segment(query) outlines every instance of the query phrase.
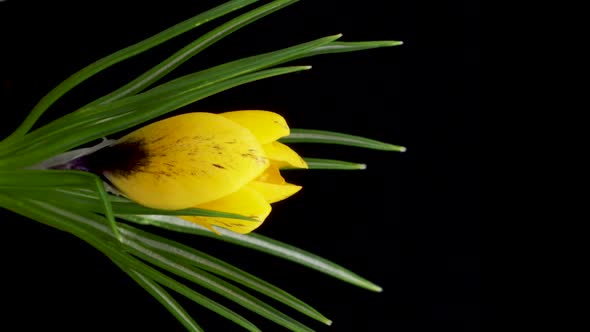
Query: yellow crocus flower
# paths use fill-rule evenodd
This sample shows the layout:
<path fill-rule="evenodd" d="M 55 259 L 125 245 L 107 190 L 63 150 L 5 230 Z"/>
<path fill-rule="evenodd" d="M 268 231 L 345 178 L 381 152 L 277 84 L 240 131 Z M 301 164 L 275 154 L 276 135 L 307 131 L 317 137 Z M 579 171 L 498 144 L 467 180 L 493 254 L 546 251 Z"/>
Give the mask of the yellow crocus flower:
<path fill-rule="evenodd" d="M 307 168 L 305 161 L 289 147 L 276 140 L 289 134 L 289 128 L 284 118 L 273 112 L 254 110 L 219 113 L 187 113 L 162 120 L 143 127 L 123 137 L 101 154 L 99 164 L 100 172 L 125 196 L 145 206 L 161 209 L 175 210 L 193 207 L 239 214 L 251 217 L 258 221 L 250 221 L 216 217 L 186 216 L 181 218 L 207 227 L 213 230 L 212 226 L 220 226 L 243 234 L 251 232 L 261 224 L 272 210 L 270 204 L 288 197 L 299 191 L 302 187 L 287 183 L 280 174 L 279 169 L 285 166 L 301 168 Z M 103 160 L 108 156 L 113 161 Z"/>

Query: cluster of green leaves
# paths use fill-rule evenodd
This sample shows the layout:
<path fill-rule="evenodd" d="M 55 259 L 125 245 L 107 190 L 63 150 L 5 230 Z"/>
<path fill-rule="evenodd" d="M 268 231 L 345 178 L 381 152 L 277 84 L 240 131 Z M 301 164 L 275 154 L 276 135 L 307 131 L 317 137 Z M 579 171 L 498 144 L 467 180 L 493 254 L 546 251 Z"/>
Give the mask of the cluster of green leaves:
<path fill-rule="evenodd" d="M 73 234 L 101 251 L 171 312 L 190 331 L 202 331 L 196 323 L 163 287 L 173 290 L 252 331 L 259 330 L 243 317 L 161 272 L 157 267 L 215 292 L 293 331 L 311 331 L 308 327 L 284 314 L 236 285 L 252 289 L 326 324 L 331 322 L 308 305 L 282 290 L 227 263 L 176 242 L 141 230 L 121 221 L 151 225 L 176 231 L 211 237 L 278 256 L 373 291 L 381 291 L 380 287 L 337 265 L 300 249 L 256 234 L 241 235 L 221 229 L 219 236 L 199 226 L 179 219 L 175 215 L 196 215 L 248 219 L 238 215 L 198 209 L 167 211 L 144 207 L 126 199 L 108 194 L 98 176 L 86 172 L 31 169 L 38 163 L 64 152 L 137 125 L 209 96 L 240 85 L 271 77 L 309 69 L 309 66 L 281 66 L 287 62 L 316 55 L 356 51 L 402 44 L 394 41 L 360 42 L 339 42 L 340 35 L 326 37 L 275 51 L 244 58 L 199 71 L 152 87 L 154 83 L 199 52 L 241 28 L 297 1 L 293 0 L 276 0 L 242 14 L 214 28 L 124 86 L 52 122 L 31 130 L 43 113 L 58 99 L 77 85 L 101 71 L 201 25 L 252 4 L 257 0 L 233 0 L 187 20 L 147 39 L 101 59 L 69 77 L 44 97 L 15 131 L 0 143 L 0 206 L 48 225 Z M 404 148 L 360 137 L 323 131 L 295 129 L 290 136 L 281 140 L 287 143 L 329 143 L 403 152 Z M 363 164 L 324 159 L 307 159 L 311 169 L 364 169 Z"/>

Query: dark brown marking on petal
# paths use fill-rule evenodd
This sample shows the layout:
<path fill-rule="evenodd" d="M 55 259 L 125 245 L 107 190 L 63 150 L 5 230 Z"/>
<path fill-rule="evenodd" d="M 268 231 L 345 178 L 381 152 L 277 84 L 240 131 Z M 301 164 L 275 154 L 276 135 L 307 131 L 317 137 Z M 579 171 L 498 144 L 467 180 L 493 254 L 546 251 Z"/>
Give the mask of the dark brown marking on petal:
<path fill-rule="evenodd" d="M 254 149 L 249 149 L 250 152 L 248 153 L 242 153 L 241 156 L 246 158 L 250 158 L 254 159 L 257 163 L 262 164 L 263 164 L 266 162 L 266 158 L 263 157 L 258 155 L 255 153 L 253 152 L 258 152 Z"/>
<path fill-rule="evenodd" d="M 83 157 L 82 163 L 92 172 L 99 174 L 107 172 L 126 177 L 146 167 L 150 162 L 148 153 L 145 147 L 144 141 L 130 141 L 128 142 L 122 142 L 100 150 L 90 155 Z"/>
<path fill-rule="evenodd" d="M 221 165 L 213 163 L 212 166 L 213 166 L 220 169 L 225 169 L 225 167 Z"/>

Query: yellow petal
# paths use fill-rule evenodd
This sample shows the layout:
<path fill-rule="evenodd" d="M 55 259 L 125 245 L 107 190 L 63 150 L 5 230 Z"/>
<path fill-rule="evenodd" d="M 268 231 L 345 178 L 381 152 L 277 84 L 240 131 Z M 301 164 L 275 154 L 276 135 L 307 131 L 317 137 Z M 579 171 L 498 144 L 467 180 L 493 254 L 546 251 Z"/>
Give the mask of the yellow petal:
<path fill-rule="evenodd" d="M 279 168 L 287 167 L 304 168 L 308 168 L 306 162 L 294 151 L 289 147 L 279 142 L 273 142 L 268 144 L 264 144 L 263 147 L 266 156 L 271 162 L 271 163 Z"/>
<path fill-rule="evenodd" d="M 251 131 L 261 144 L 266 144 L 275 141 L 280 138 L 289 135 L 290 131 L 285 119 L 280 115 L 273 112 L 257 110 L 247 110 L 243 111 L 237 111 L 222 113 L 221 115 L 235 122 Z"/>
<path fill-rule="evenodd" d="M 272 203 L 286 199 L 299 191 L 303 187 L 287 183 L 281 175 L 279 170 L 276 166 L 272 165 L 267 168 L 267 169 L 261 176 L 247 185 L 250 188 L 255 190 L 264 196 L 265 200 L 269 203 Z"/>
<path fill-rule="evenodd" d="M 283 184 L 286 182 L 282 176 L 281 176 L 279 168 L 274 165 L 270 165 L 255 181 L 270 183 L 275 184 Z"/>
<path fill-rule="evenodd" d="M 239 214 L 257 219 L 259 221 L 252 221 L 227 218 L 192 216 L 182 216 L 183 219 L 199 224 L 213 230 L 212 226 L 219 226 L 242 234 L 246 234 L 252 231 L 262 224 L 265 219 L 271 212 L 271 206 L 260 193 L 248 187 L 244 187 L 236 192 L 214 201 L 198 205 L 195 207 L 205 209 Z"/>
<path fill-rule="evenodd" d="M 120 158 L 135 159 L 132 165 L 127 165 L 125 169 L 105 169 L 104 174 L 118 189 L 131 199 L 145 206 L 163 209 L 179 209 L 191 207 L 226 196 L 236 191 L 260 175 L 267 167 L 269 163 L 260 144 L 249 130 L 219 115 L 207 113 L 188 113 L 163 120 L 144 127 L 120 139 L 112 149 L 121 149 L 126 146 L 136 146 L 135 150 L 127 154 L 118 154 Z M 134 154 L 138 156 L 127 157 Z"/>
<path fill-rule="evenodd" d="M 303 187 L 287 183 L 283 184 L 276 184 L 264 182 L 257 181 L 253 181 L 246 186 L 255 190 L 261 194 L 268 203 L 274 203 L 285 199 L 293 195 L 299 191 Z"/>

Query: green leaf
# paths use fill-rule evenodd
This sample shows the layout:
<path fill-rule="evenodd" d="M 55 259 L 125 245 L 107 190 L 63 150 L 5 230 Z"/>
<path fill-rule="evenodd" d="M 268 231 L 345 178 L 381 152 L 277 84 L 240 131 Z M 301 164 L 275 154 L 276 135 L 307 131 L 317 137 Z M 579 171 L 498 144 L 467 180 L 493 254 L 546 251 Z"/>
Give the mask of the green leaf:
<path fill-rule="evenodd" d="M 228 36 L 232 33 L 247 25 L 256 21 L 274 12 L 298 1 L 299 0 L 278 0 L 255 9 L 219 26 L 178 51 L 173 55 L 119 89 L 103 97 L 96 100 L 91 104 L 108 103 L 118 99 L 138 93 L 162 77 L 167 74 L 192 57 L 218 41 Z"/>
<path fill-rule="evenodd" d="M 319 39 L 311 42 L 305 43 L 277 51 L 233 61 L 168 82 L 146 92 L 132 97 L 125 98 L 118 104 L 110 104 L 111 107 L 95 108 L 84 108 L 63 117 L 31 133 L 27 140 L 13 146 L 9 149 L 1 149 L 0 153 L 10 155 L 15 152 L 24 154 L 28 153 L 28 149 L 37 145 L 46 145 L 43 140 L 50 141 L 51 136 L 60 137 L 64 131 L 72 129 L 84 124 L 91 125 L 125 111 L 122 109 L 128 109 L 133 107 L 140 108 L 142 102 L 154 99 L 161 101 L 163 97 L 174 98 L 188 88 L 193 89 L 198 89 L 204 84 L 208 85 L 274 65 L 313 55 L 337 52 L 345 52 L 354 51 L 377 47 L 392 46 L 399 44 L 398 42 L 334 42 L 341 35 L 337 35 Z M 97 115 L 89 117 L 80 117 L 80 115 Z M 392 149 L 389 146 L 381 149 Z"/>
<path fill-rule="evenodd" d="M 270 238 L 255 233 L 251 233 L 246 235 L 240 234 L 222 228 L 214 227 L 223 236 L 219 236 L 207 229 L 199 225 L 171 216 L 137 216 L 125 215 L 120 218 L 140 224 L 154 226 L 179 232 L 215 238 L 222 241 L 250 248 L 294 262 L 352 284 L 362 288 L 377 292 L 381 292 L 382 288 L 347 269 L 339 265 L 306 251 Z"/>
<path fill-rule="evenodd" d="M 130 106 L 126 112 L 121 112 L 106 119 L 98 126 L 94 123 L 89 123 L 75 130 L 67 131 L 55 137 L 51 137 L 51 144 L 42 140 L 38 143 L 31 143 L 30 149 L 23 149 L 22 155 L 0 158 L 0 169 L 19 167 L 24 167 L 36 164 L 52 156 L 97 139 L 131 127 L 172 111 L 196 101 L 228 89 L 244 84 L 267 78 L 310 69 L 309 65 L 265 70 L 227 80 L 193 91 L 189 91 L 179 96 L 157 100 L 147 103 L 141 103 Z"/>
<path fill-rule="evenodd" d="M 122 246 L 130 243 L 125 239 L 121 242 L 116 241 L 103 222 L 96 221 L 103 219 L 96 215 L 73 210 L 67 210 L 38 201 L 29 199 L 24 196 L 10 196 L 0 192 L 0 205 L 17 213 L 55 228 L 71 233 L 90 244 L 110 258 L 117 264 L 137 271 L 158 283 L 176 291 L 203 306 L 240 325 L 250 331 L 261 331 L 240 315 L 181 284 L 129 255 Z"/>
<path fill-rule="evenodd" d="M 389 151 L 406 152 L 406 148 L 405 147 L 382 142 L 375 140 L 353 135 L 328 131 L 304 129 L 297 129 L 293 128 L 289 136 L 280 139 L 281 142 L 286 143 L 311 143 L 334 144 L 359 147 L 364 148 Z"/>
<path fill-rule="evenodd" d="M 198 304 L 228 319 L 250 331 L 257 332 L 261 331 L 255 325 L 240 315 L 220 304 L 193 290 L 136 259 L 119 250 L 111 245 L 106 246 L 91 240 L 89 240 L 87 236 L 84 240 L 92 245 L 110 257 L 113 261 L 119 265 L 127 266 L 144 274 L 158 283 L 171 289 L 183 295 Z"/>
<path fill-rule="evenodd" d="M 321 46 L 315 49 L 309 53 L 309 56 L 313 56 L 323 54 L 327 54 L 340 53 L 361 51 L 376 48 L 386 47 L 399 46 L 404 43 L 400 41 L 368 41 L 366 42 L 333 42 L 327 45 Z"/>
<path fill-rule="evenodd" d="M 87 106 L 58 119 L 30 133 L 19 144 L 15 144 L 9 149 L 4 149 L 3 153 L 8 154 L 15 152 L 23 154 L 34 144 L 42 144 L 43 140 L 48 141 L 53 137 L 59 137 L 62 133 L 79 127 L 83 125 L 94 124 L 117 114 L 126 112 L 134 105 L 139 105 L 155 100 L 161 102 L 164 98 L 172 99 L 183 94 L 188 90 L 194 90 L 226 80 L 250 73 L 295 59 L 303 57 L 314 49 L 338 39 L 340 35 L 322 38 L 277 51 L 241 59 L 187 75 L 162 84 L 146 92 L 101 106 Z"/>
<path fill-rule="evenodd" d="M 337 160 L 328 159 L 310 158 L 304 158 L 307 164 L 309 169 L 320 170 L 318 169 L 327 170 L 362 170 L 366 169 L 366 165 L 364 164 L 350 162 Z M 291 170 L 301 170 L 301 168 L 284 168 Z"/>
<path fill-rule="evenodd" d="M 293 331 L 314 331 L 253 296 L 247 293 L 233 285 L 204 271 L 191 266 L 184 265 L 175 261 L 167 254 L 160 254 L 136 242 L 127 242 L 127 249 L 130 253 L 148 262 L 198 284 L 203 287 L 215 292 L 276 323 Z"/>
<path fill-rule="evenodd" d="M 12 192 L 21 194 L 32 198 L 41 200 L 64 207 L 74 207 L 79 210 L 98 212 L 103 212 L 102 201 L 96 198 L 96 194 L 92 191 L 92 187 L 87 187 L 81 188 L 77 187 L 71 188 L 48 188 L 42 187 L 32 191 L 22 188 L 11 188 Z M 145 207 L 125 198 L 107 195 L 107 198 L 110 202 L 113 208 L 114 214 L 121 215 L 127 214 L 140 215 L 171 215 L 217 217 L 237 219 L 253 221 L 253 218 L 236 214 L 224 212 L 194 208 L 178 210 L 164 210 Z"/>
<path fill-rule="evenodd" d="M 115 263 L 125 272 L 144 289 L 166 308 L 188 331 L 195 332 L 205 332 L 176 301 L 172 297 L 172 296 L 156 283 L 139 272 L 135 270 L 126 267 L 119 263 Z"/>
<path fill-rule="evenodd" d="M 386 41 L 364 42 L 335 42 L 342 35 L 336 35 L 316 40 L 280 50 L 237 60 L 204 70 L 170 81 L 139 95 L 126 98 L 118 104 L 112 104 L 107 107 L 85 107 L 61 118 L 39 129 L 28 135 L 27 140 L 9 149 L 0 150 L 0 153 L 9 154 L 16 152 L 21 153 L 25 152 L 32 143 L 39 144 L 42 139 L 48 140 L 48 133 L 58 137 L 63 131 L 77 127 L 84 123 L 93 124 L 123 111 L 115 108 L 136 104 L 151 99 L 161 100 L 163 96 L 173 97 L 181 93 L 188 88 L 194 89 L 231 78 L 275 65 L 314 55 L 356 51 L 372 48 L 400 45 L 400 42 Z M 99 114 L 95 117 L 80 117 L 80 115 Z M 113 109 L 112 113 L 106 112 Z"/>
<path fill-rule="evenodd" d="M 96 190 L 95 194 L 98 195 L 97 205 L 100 205 L 100 212 L 104 212 L 111 225 L 112 231 L 119 240 L 121 240 L 121 236 L 116 226 L 113 211 L 102 181 L 99 177 L 94 174 L 86 172 L 76 171 L 44 170 L 19 170 L 15 171 L 0 171 L 0 189 L 12 189 L 11 191 L 26 189 L 32 191 L 45 189 L 54 187 L 85 186 Z"/>
<path fill-rule="evenodd" d="M 160 254 L 135 241 L 131 241 L 126 237 L 130 234 L 127 230 L 123 232 L 124 239 L 121 243 L 124 247 L 124 251 L 147 261 L 166 270 L 190 280 L 223 296 L 293 331 L 313 331 L 307 327 L 256 298 L 234 286 L 204 271 L 191 266 L 180 263 L 174 260 L 167 254 Z M 102 250 L 94 241 L 88 241 L 88 234 L 81 234 L 81 229 L 95 237 L 94 233 L 102 233 L 103 237 L 109 235 L 107 226 L 101 221 L 101 217 L 87 213 L 83 215 L 70 210 L 64 210 L 59 207 L 26 198 L 20 197 L 20 208 L 25 207 L 28 212 L 24 214 L 22 210 L 16 212 L 38 220 L 39 215 L 31 215 L 31 213 L 46 208 L 40 216 L 53 222 L 59 218 L 59 213 L 70 219 L 69 230 L 74 234 Z M 120 258 L 127 261 L 126 265 L 148 275 L 156 281 L 170 283 L 171 281 L 146 266 L 142 266 L 128 257 L 122 257 L 118 254 L 114 256 L 110 252 L 109 256 L 120 262 Z M 175 281 L 176 288 L 182 288 Z M 59 222 L 58 227 L 63 227 Z M 0 198 L 5 195 L 0 194 Z M 51 218 L 47 218 L 50 214 Z"/>
<path fill-rule="evenodd" d="M 44 97 L 41 100 L 33 109 L 21 125 L 10 136 L 0 143 L 0 145 L 8 144 L 13 140 L 22 136 L 28 132 L 39 118 L 53 103 L 70 90 L 94 75 L 111 66 L 122 61 L 139 54 L 181 34 L 197 27 L 204 23 L 232 12 L 258 0 L 233 0 L 191 18 L 157 34 L 140 42 L 116 52 L 95 62 L 74 74 L 61 83 Z"/>
<path fill-rule="evenodd" d="M 308 316 L 324 323 L 330 325 L 331 321 L 314 309 L 300 300 L 288 293 L 250 274 L 216 258 L 194 249 L 181 244 L 156 235 L 145 232 L 125 224 L 119 226 L 124 230 L 125 238 L 138 243 L 152 250 L 166 254 L 171 257 L 174 261 L 193 265 L 199 268 L 216 274 L 228 279 L 239 283 L 274 299 Z"/>

